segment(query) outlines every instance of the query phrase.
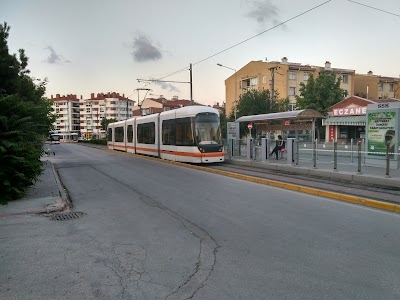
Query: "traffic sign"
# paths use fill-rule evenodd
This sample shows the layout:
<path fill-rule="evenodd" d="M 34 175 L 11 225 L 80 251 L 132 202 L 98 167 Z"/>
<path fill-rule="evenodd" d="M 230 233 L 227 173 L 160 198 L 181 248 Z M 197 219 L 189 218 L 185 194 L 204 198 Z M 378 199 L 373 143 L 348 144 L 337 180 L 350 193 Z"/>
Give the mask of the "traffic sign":
<path fill-rule="evenodd" d="M 253 127 L 251 123 L 250 123 L 247 125 L 248 129 L 252 129 L 252 127 Z"/>

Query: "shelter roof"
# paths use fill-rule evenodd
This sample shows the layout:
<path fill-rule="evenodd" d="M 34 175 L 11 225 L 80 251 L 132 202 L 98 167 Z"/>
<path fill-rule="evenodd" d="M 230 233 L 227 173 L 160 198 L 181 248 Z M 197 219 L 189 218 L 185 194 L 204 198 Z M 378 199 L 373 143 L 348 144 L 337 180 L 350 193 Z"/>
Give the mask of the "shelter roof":
<path fill-rule="evenodd" d="M 314 119 L 323 118 L 323 115 L 319 112 L 315 110 L 309 109 L 299 110 L 283 112 L 257 115 L 243 116 L 237 119 L 235 122 L 258 122 L 274 120 L 310 120 Z"/>

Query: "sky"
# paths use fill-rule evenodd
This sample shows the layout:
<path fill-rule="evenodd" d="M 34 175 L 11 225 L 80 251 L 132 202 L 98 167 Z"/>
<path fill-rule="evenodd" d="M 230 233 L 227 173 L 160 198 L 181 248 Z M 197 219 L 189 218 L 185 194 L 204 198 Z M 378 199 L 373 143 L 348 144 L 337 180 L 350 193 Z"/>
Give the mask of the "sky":
<path fill-rule="evenodd" d="M 400 76 L 400 0 L 394 0 L 300 0 L 145 0 L 102 0 L 0 0 L 0 23 L 6 22 L 11 28 L 8 42 L 10 53 L 17 53 L 19 49 L 24 48 L 28 57 L 31 76 L 37 79 L 48 79 L 46 96 L 73 94 L 89 98 L 91 93 L 117 92 L 137 101 L 142 101 L 146 93 L 135 89 L 149 88 L 148 97 L 157 97 L 161 95 L 167 98 L 177 96 L 181 99 L 190 99 L 189 67 L 192 63 L 193 99 L 200 103 L 210 105 L 225 102 L 225 79 L 251 61 L 279 61 L 286 56 L 290 62 L 322 66 L 329 60 L 334 68 L 354 69 L 359 75 L 372 71 L 377 75 L 396 77 Z M 138 79 L 152 80 L 147 82 L 138 82 Z M 232 69 L 220 67 L 218 63 Z"/>

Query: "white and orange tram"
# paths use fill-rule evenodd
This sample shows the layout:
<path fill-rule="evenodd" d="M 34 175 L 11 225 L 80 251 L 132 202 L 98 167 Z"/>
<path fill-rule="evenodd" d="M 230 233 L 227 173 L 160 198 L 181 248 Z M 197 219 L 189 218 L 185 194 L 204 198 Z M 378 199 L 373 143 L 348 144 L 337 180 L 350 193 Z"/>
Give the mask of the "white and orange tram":
<path fill-rule="evenodd" d="M 194 163 L 212 163 L 224 161 L 224 148 L 222 143 L 219 116 L 219 111 L 211 107 L 201 106 L 188 106 L 181 108 L 145 116 L 135 117 L 130 119 L 109 124 L 107 130 L 108 148 L 111 149 L 125 151 L 131 153 L 148 155 L 174 161 Z"/>

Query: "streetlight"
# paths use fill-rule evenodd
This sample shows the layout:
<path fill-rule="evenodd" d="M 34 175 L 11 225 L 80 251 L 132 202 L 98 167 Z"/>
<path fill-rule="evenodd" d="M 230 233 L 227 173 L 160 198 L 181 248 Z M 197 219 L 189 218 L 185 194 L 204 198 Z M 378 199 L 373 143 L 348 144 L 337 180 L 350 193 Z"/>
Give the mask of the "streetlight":
<path fill-rule="evenodd" d="M 236 78 L 237 70 L 226 66 L 219 63 L 217 63 L 218 66 L 226 68 L 234 71 L 235 72 L 234 75 L 235 85 L 234 89 L 235 87 L 234 100 L 234 117 L 236 121 L 237 105 L 237 85 L 236 81 L 237 82 Z"/>

